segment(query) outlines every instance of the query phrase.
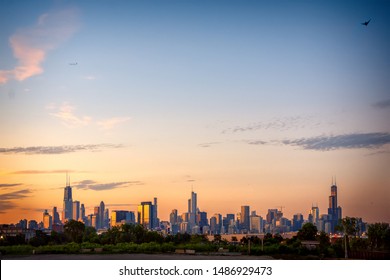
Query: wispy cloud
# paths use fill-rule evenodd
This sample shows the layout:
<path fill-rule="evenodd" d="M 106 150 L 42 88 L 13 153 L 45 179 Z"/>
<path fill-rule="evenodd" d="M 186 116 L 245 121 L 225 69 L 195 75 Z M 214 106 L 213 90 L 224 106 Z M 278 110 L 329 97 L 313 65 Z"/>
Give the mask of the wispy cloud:
<path fill-rule="evenodd" d="M 299 146 L 304 149 L 311 150 L 315 150 L 326 151 L 331 150 L 342 149 L 377 148 L 390 143 L 390 133 L 355 133 L 353 134 L 348 134 L 332 136 L 321 136 L 309 138 L 303 138 L 290 140 L 286 140 L 280 141 L 284 144 L 288 145 Z"/>
<path fill-rule="evenodd" d="M 17 183 L 15 184 L 0 184 L 0 188 L 5 188 L 3 189 L 10 188 L 23 185 L 24 184 Z"/>
<path fill-rule="evenodd" d="M 130 120 L 131 118 L 127 116 L 119 117 L 114 117 L 103 119 L 96 122 L 92 117 L 84 115 L 76 114 L 76 107 L 72 105 L 67 102 L 65 102 L 60 106 L 55 105 L 57 104 L 51 103 L 46 106 L 46 110 L 55 111 L 50 113 L 50 115 L 55 117 L 61 120 L 62 124 L 70 128 L 83 127 L 89 125 L 95 125 L 103 130 L 110 130 L 117 126 L 126 122 Z"/>
<path fill-rule="evenodd" d="M 97 191 L 110 190 L 118 188 L 124 188 L 129 187 L 135 185 L 143 185 L 143 182 L 139 181 L 131 181 L 121 182 L 101 183 L 97 183 L 96 181 L 90 180 L 82 180 L 84 181 L 77 182 L 72 186 L 76 188 L 84 190 L 92 190 Z"/>
<path fill-rule="evenodd" d="M 61 154 L 77 152 L 86 151 L 94 151 L 92 152 L 100 151 L 106 149 L 113 149 L 122 148 L 122 145 L 110 144 L 92 144 L 90 145 L 74 145 L 52 146 L 44 146 L 22 147 L 4 148 L 0 148 L 0 154 L 25 154 L 29 155 L 40 154 L 44 154 L 48 155 L 55 154 Z"/>
<path fill-rule="evenodd" d="M 384 100 L 374 103 L 373 106 L 374 107 L 381 109 L 388 108 L 390 107 L 390 99 L 386 99 L 388 100 Z"/>
<path fill-rule="evenodd" d="M 8 70 L 0 70 L 0 84 L 5 83 L 10 79 L 21 81 L 33 76 L 43 73 L 42 64 L 48 52 L 49 51 L 54 49 L 73 35 L 78 28 L 78 12 L 74 9 L 61 10 L 63 11 L 46 13 L 40 16 L 34 26 L 19 29 L 11 36 L 9 40 L 14 56 L 18 60 L 18 64 L 14 69 Z"/>
<path fill-rule="evenodd" d="M 15 171 L 8 174 L 59 174 L 72 173 L 77 172 L 73 170 L 21 170 L 19 171 Z M 76 173 L 80 173 L 80 171 L 76 171 L 78 172 Z"/>
<path fill-rule="evenodd" d="M 92 119 L 91 117 L 87 116 L 76 116 L 74 112 L 75 111 L 75 107 L 66 102 L 65 102 L 58 108 L 53 104 L 51 104 L 50 107 L 48 105 L 47 108 L 54 109 L 58 109 L 58 111 L 54 113 L 49 114 L 61 120 L 64 125 L 71 128 L 76 127 L 80 127 L 85 126 L 91 123 Z"/>
<path fill-rule="evenodd" d="M 93 81 L 91 80 L 96 80 L 96 77 L 92 75 L 86 75 L 88 76 L 84 76 L 83 79 Z"/>
<path fill-rule="evenodd" d="M 207 142 L 205 143 L 201 143 L 197 146 L 204 148 L 207 148 L 212 146 L 215 145 L 220 144 L 220 142 Z"/>
<path fill-rule="evenodd" d="M 130 120 L 130 117 L 113 117 L 115 118 L 111 118 L 100 121 L 97 122 L 97 124 L 100 128 L 105 130 L 109 130 L 116 126 L 126 122 Z"/>
<path fill-rule="evenodd" d="M 15 204 L 14 200 L 19 200 L 24 198 L 29 197 L 32 192 L 28 189 L 23 189 L 25 190 L 21 190 L 13 192 L 2 194 L 0 194 L 0 213 L 4 213 L 8 210 L 12 209 L 16 207 L 16 202 Z"/>
<path fill-rule="evenodd" d="M 241 126 L 237 126 L 223 130 L 222 132 L 223 134 L 228 133 L 248 132 L 252 131 L 261 130 L 271 130 L 269 129 L 275 130 L 284 131 L 292 129 L 313 128 L 323 125 L 322 121 L 315 121 L 312 117 L 306 116 L 294 116 L 290 117 L 285 117 L 275 118 L 267 122 L 257 122 L 247 125 Z"/>
<path fill-rule="evenodd" d="M 260 140 L 251 140 L 246 142 L 249 144 L 254 145 L 263 145 L 268 144 L 268 142 Z"/>

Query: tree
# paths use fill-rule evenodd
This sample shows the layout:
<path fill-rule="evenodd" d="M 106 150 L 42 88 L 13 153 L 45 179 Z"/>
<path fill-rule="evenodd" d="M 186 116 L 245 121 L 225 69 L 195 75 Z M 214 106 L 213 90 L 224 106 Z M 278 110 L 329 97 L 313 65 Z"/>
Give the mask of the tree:
<path fill-rule="evenodd" d="M 303 240 L 309 240 L 311 241 L 316 240 L 316 236 L 318 231 L 316 226 L 311 223 L 305 223 L 299 231 L 298 230 L 297 238 L 302 241 Z"/>
<path fill-rule="evenodd" d="M 372 249 L 380 249 L 383 247 L 381 246 L 389 248 L 389 244 L 390 232 L 389 224 L 385 223 L 375 223 L 370 225 L 369 224 L 367 233 L 368 235 L 369 243 Z"/>
<path fill-rule="evenodd" d="M 214 234 L 214 238 L 213 243 L 217 243 L 218 244 L 222 242 L 222 238 L 220 234 Z"/>
<path fill-rule="evenodd" d="M 49 236 L 48 236 L 43 232 L 40 230 L 36 230 L 35 235 L 34 237 L 29 240 L 29 244 L 36 247 L 41 246 L 47 245 L 49 241 Z"/>
<path fill-rule="evenodd" d="M 84 232 L 83 235 L 83 242 L 98 243 L 99 243 L 99 238 L 94 227 L 89 226 L 85 226 Z"/>
<path fill-rule="evenodd" d="M 345 258 L 348 258 L 348 251 L 350 250 L 349 241 L 349 236 L 355 236 L 358 231 L 357 222 L 357 218 L 346 217 L 342 219 L 341 219 L 338 226 L 336 228 L 344 233 L 345 242 L 344 246 L 345 250 Z"/>
<path fill-rule="evenodd" d="M 64 226 L 64 232 L 68 239 L 72 242 L 80 243 L 82 242 L 85 228 L 85 226 L 83 222 L 72 220 L 70 220 L 66 222 Z"/>

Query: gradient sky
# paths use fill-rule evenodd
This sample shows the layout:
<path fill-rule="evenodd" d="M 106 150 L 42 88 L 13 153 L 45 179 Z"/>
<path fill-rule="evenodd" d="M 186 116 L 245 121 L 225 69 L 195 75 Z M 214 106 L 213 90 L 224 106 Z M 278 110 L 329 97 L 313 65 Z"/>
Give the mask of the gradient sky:
<path fill-rule="evenodd" d="M 367 222 L 390 221 L 390 16 L 390 1 L 22 1 L 0 0 L 0 223 L 17 223 L 21 218 L 42 220 L 42 211 L 57 206 L 61 211 L 67 170 L 70 175 L 74 198 L 87 206 L 87 215 L 102 199 L 109 209 L 135 210 L 133 204 L 158 198 L 160 220 L 167 220 L 172 208 L 185 213 L 192 187 L 198 195 L 198 207 L 211 216 L 215 213 L 238 213 L 241 205 L 247 205 L 264 217 L 268 209 L 283 206 L 286 218 L 301 212 L 306 217 L 313 204 L 319 205 L 321 215 L 327 213 L 332 177 L 337 176 L 339 203 L 343 208 L 343 215 L 361 217 Z M 367 27 L 360 24 L 371 19 Z"/>

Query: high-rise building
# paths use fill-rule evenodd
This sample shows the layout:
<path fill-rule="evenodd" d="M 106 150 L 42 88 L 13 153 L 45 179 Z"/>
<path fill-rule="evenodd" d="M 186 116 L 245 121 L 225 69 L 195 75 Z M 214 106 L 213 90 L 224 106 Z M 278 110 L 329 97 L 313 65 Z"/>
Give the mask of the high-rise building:
<path fill-rule="evenodd" d="M 73 211 L 72 209 L 73 215 L 73 220 L 78 221 L 80 218 L 80 202 L 78 201 L 73 201 Z"/>
<path fill-rule="evenodd" d="M 170 226 L 170 232 L 173 234 L 177 234 L 179 232 L 179 228 L 178 213 L 177 209 L 173 209 L 170 214 L 170 220 L 169 218 Z"/>
<path fill-rule="evenodd" d="M 80 216 L 83 222 L 84 222 L 86 221 L 85 208 L 84 204 L 81 204 L 80 209 Z"/>
<path fill-rule="evenodd" d="M 154 229 L 159 228 L 159 222 L 157 208 L 157 199 L 155 196 L 154 200 L 153 209 L 152 228 Z"/>
<path fill-rule="evenodd" d="M 98 217 L 99 221 L 98 223 L 99 225 L 99 229 L 105 227 L 104 218 L 105 209 L 105 205 L 103 201 L 101 201 L 99 206 Z"/>
<path fill-rule="evenodd" d="M 263 232 L 262 225 L 262 217 L 255 214 L 250 216 L 250 233 L 261 233 Z"/>
<path fill-rule="evenodd" d="M 250 207 L 248 206 L 241 206 L 241 211 L 240 230 L 243 232 L 249 232 L 250 228 Z"/>
<path fill-rule="evenodd" d="M 138 223 L 148 229 L 152 229 L 153 227 L 153 206 L 152 202 L 148 201 L 150 202 L 141 202 L 141 203 L 138 207 L 138 215 L 137 219 Z"/>
<path fill-rule="evenodd" d="M 51 229 L 52 227 L 52 217 L 48 212 L 46 209 L 45 212 L 43 214 L 43 225 L 44 229 Z"/>
<path fill-rule="evenodd" d="M 18 222 L 20 223 L 17 223 L 17 227 L 23 229 L 27 229 L 28 224 L 27 219 L 23 219 Z"/>
<path fill-rule="evenodd" d="M 108 229 L 109 227 L 109 220 L 110 222 L 109 214 L 109 210 L 107 207 L 104 212 L 103 227 L 103 228 Z"/>
<path fill-rule="evenodd" d="M 71 188 L 68 176 L 67 175 L 66 187 L 64 188 L 64 192 L 63 211 L 63 216 L 62 218 L 63 222 L 70 220 L 73 218 L 73 207 L 72 192 L 72 188 Z"/>
<path fill-rule="evenodd" d="M 115 210 L 111 211 L 111 227 L 117 226 L 123 224 L 134 224 L 135 222 L 135 217 L 134 212 L 125 210 Z"/>
<path fill-rule="evenodd" d="M 57 210 L 57 207 L 54 206 L 53 209 L 53 224 L 59 224 L 61 223 L 59 214 Z"/>
<path fill-rule="evenodd" d="M 97 228 L 95 229 L 99 229 L 101 228 L 100 223 L 100 218 L 99 214 L 100 212 L 100 208 L 99 206 L 95 206 L 94 209 L 93 215 L 94 215 L 92 222 L 93 220 L 93 227 Z"/>
<path fill-rule="evenodd" d="M 317 225 L 319 220 L 319 210 L 318 206 L 312 206 L 312 210 L 311 208 L 310 214 L 312 215 L 312 223 L 315 225 Z"/>
<path fill-rule="evenodd" d="M 197 195 L 196 193 L 192 191 L 191 193 L 191 197 L 188 201 L 188 205 L 189 221 L 189 225 L 188 225 L 190 229 L 195 226 L 198 225 L 196 220 L 197 210 Z"/>
<path fill-rule="evenodd" d="M 341 207 L 336 203 L 338 203 L 337 198 L 338 200 L 337 191 L 337 186 L 335 181 L 334 184 L 332 179 L 331 194 L 329 197 L 329 205 L 328 212 L 330 223 L 330 230 L 332 233 L 335 232 L 335 227 L 338 225 L 339 221 L 342 217 L 342 211 Z"/>
<path fill-rule="evenodd" d="M 36 220 L 30 220 L 28 223 L 28 229 L 38 229 L 38 224 Z"/>
<path fill-rule="evenodd" d="M 210 218 L 210 234 L 218 234 L 220 233 L 218 227 L 217 220 L 218 219 L 214 216 Z"/>
<path fill-rule="evenodd" d="M 197 215 L 198 219 L 197 217 L 197 223 L 201 229 L 201 231 L 204 226 L 208 226 L 208 223 L 207 212 L 201 211 L 199 211 Z"/>
<path fill-rule="evenodd" d="M 293 216 L 292 226 L 292 230 L 295 231 L 299 231 L 302 227 L 304 221 L 303 216 L 301 213 L 298 213 Z"/>

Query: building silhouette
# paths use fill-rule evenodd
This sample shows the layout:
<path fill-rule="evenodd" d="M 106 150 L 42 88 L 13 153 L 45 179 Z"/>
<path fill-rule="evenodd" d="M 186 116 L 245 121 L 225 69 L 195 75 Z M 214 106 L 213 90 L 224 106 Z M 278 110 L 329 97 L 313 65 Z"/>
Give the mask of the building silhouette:
<path fill-rule="evenodd" d="M 65 222 L 65 221 L 73 219 L 73 204 L 72 193 L 72 189 L 70 185 L 70 180 L 67 175 L 66 186 L 64 189 L 64 193 L 63 210 L 63 216 L 62 218 L 64 224 Z"/>
<path fill-rule="evenodd" d="M 138 207 L 137 219 L 138 223 L 145 227 L 147 229 L 154 229 L 159 226 L 158 225 L 158 218 L 156 217 L 157 213 L 157 208 L 156 211 L 157 205 L 158 204 L 151 204 L 153 203 L 149 201 L 147 202 L 141 202 L 141 203 Z M 157 198 L 155 198 L 153 202 L 157 203 Z"/>
<path fill-rule="evenodd" d="M 330 224 L 330 232 L 335 232 L 335 227 L 338 225 L 339 221 L 342 217 L 342 209 L 338 204 L 337 187 L 336 182 L 335 180 L 334 184 L 332 179 L 331 194 L 329 197 L 329 201 L 328 216 Z"/>

